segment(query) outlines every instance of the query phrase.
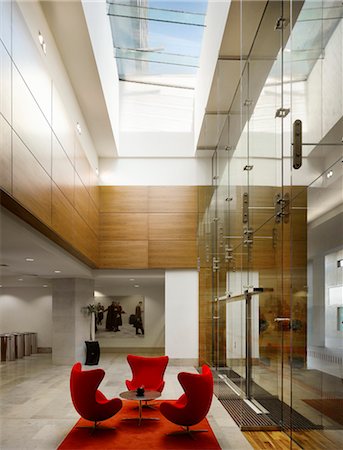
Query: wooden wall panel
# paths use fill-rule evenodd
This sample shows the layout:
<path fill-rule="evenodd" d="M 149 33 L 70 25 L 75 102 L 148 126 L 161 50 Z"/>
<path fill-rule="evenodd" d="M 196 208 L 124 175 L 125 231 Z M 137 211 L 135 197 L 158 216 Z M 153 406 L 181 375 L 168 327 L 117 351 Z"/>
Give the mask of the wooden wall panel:
<path fill-rule="evenodd" d="M 149 240 L 158 240 L 162 241 L 167 240 L 195 240 L 197 231 L 197 213 L 186 213 L 184 214 L 149 214 Z"/>
<path fill-rule="evenodd" d="M 71 204 L 74 204 L 74 184 L 75 182 L 74 169 L 69 159 L 57 139 L 53 135 L 52 158 L 52 179 L 58 186 L 65 196 L 69 200 Z"/>
<path fill-rule="evenodd" d="M 142 241 L 148 239 L 148 215 L 144 213 L 134 213 L 130 214 L 120 213 L 103 213 L 101 216 L 101 225 L 100 239 L 103 241 L 111 241 L 115 240 L 124 241 Z"/>
<path fill-rule="evenodd" d="M 4 119 L 0 113 L 0 186 L 9 193 L 11 193 L 12 187 L 11 185 L 12 181 L 12 159 L 11 136 L 11 128 L 5 119 Z"/>
<path fill-rule="evenodd" d="M 88 223 L 90 227 L 97 237 L 99 237 L 99 212 L 98 210 L 95 206 L 91 199 L 90 199 L 88 204 L 89 210 L 88 219 Z"/>
<path fill-rule="evenodd" d="M 90 198 L 87 190 L 84 186 L 82 182 L 77 173 L 75 173 L 75 188 L 74 195 L 75 203 L 75 207 L 79 214 L 88 222 L 89 210 L 89 204 Z"/>
<path fill-rule="evenodd" d="M 197 186 L 153 186 L 149 188 L 149 213 L 189 213 L 191 212 L 196 213 L 198 210 L 198 205 Z"/>
<path fill-rule="evenodd" d="M 98 185 L 98 178 L 96 173 L 95 170 L 91 170 L 90 175 L 90 183 L 89 192 L 92 200 L 96 208 L 99 210 L 100 206 L 100 198 L 99 193 L 100 195 L 100 189 Z"/>
<path fill-rule="evenodd" d="M 149 241 L 149 268 L 195 268 L 197 265 L 197 248 L 196 241 L 182 241 L 177 240 L 173 241 Z"/>
<path fill-rule="evenodd" d="M 86 188 L 89 189 L 90 183 L 90 174 L 91 170 L 90 165 L 82 147 L 80 143 L 76 134 L 75 133 L 75 137 L 74 141 L 75 145 L 74 149 L 75 153 L 75 169 L 83 183 Z"/>
<path fill-rule="evenodd" d="M 136 186 L 127 187 L 125 186 L 100 186 L 100 212 L 136 213 L 144 212 L 148 212 L 148 187 Z"/>
<path fill-rule="evenodd" d="M 68 156 L 73 165 L 75 160 L 74 153 L 74 130 L 68 116 L 68 114 L 63 104 L 63 102 L 54 84 L 53 83 L 52 90 L 52 128 L 60 143 L 63 149 Z"/>
<path fill-rule="evenodd" d="M 55 183 L 52 183 L 52 227 L 55 232 L 70 244 L 74 244 L 74 217 L 76 213 L 74 208 L 72 205 L 63 194 Z"/>
<path fill-rule="evenodd" d="M 91 260 L 98 264 L 98 241 L 97 236 L 93 232 L 84 219 L 75 211 L 74 220 L 74 236 L 73 238 L 74 242 L 74 246 L 87 256 Z"/>
<path fill-rule="evenodd" d="M 11 74 L 11 60 L 1 41 L 0 42 L 0 112 L 6 119 L 9 123 L 11 120 L 11 112 L 12 108 L 11 101 L 11 94 L 12 90 L 11 85 L 12 85 Z"/>
<path fill-rule="evenodd" d="M 34 157 L 17 136 L 13 132 L 13 195 L 20 203 L 45 224 L 51 225 L 51 179 Z"/>
<path fill-rule="evenodd" d="M 48 174 L 51 175 L 51 130 L 48 123 L 44 117 L 37 104 L 25 84 L 17 69 L 13 65 L 13 122 L 12 126 L 17 133 Z"/>
<path fill-rule="evenodd" d="M 106 268 L 143 269 L 148 268 L 148 241 L 100 241 L 100 268 Z"/>

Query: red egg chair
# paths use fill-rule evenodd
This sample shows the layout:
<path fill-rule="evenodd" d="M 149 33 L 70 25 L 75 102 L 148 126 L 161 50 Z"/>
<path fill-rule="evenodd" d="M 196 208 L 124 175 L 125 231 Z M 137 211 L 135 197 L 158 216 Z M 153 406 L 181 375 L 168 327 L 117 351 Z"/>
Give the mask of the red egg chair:
<path fill-rule="evenodd" d="M 97 389 L 105 375 L 105 371 L 103 369 L 99 369 L 83 371 L 81 363 L 79 362 L 72 367 L 70 378 L 70 389 L 72 401 L 76 410 L 83 419 L 94 422 L 94 429 L 99 427 L 99 422 L 103 421 L 112 417 L 122 408 L 122 402 L 120 398 L 115 398 L 108 400 L 102 392 Z"/>
<path fill-rule="evenodd" d="M 126 385 L 129 391 L 135 390 L 139 387 L 144 386 L 144 390 L 148 390 L 162 392 L 165 384 L 163 377 L 169 360 L 168 356 L 154 357 L 147 357 L 131 355 L 127 355 L 127 359 L 132 371 L 132 380 L 126 380 Z"/>
<path fill-rule="evenodd" d="M 185 428 L 170 435 L 184 434 L 190 434 L 196 432 L 205 432 L 209 430 L 190 429 L 190 426 L 195 425 L 205 418 L 210 408 L 213 395 L 213 377 L 210 369 L 207 365 L 203 365 L 201 374 L 197 374 L 182 372 L 178 374 L 178 379 L 185 392 L 179 399 L 173 402 L 162 402 L 160 406 L 160 412 L 170 421 Z"/>

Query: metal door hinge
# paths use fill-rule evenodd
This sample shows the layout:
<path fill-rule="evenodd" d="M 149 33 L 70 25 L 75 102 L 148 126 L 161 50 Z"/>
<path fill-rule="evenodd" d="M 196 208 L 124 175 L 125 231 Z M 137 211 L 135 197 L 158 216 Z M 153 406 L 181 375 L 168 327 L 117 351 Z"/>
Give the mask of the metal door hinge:
<path fill-rule="evenodd" d="M 253 230 L 249 228 L 245 228 L 243 231 L 243 242 L 244 246 L 251 247 L 253 243 Z"/>
<path fill-rule="evenodd" d="M 247 223 L 248 221 L 248 207 L 249 199 L 248 194 L 249 193 L 245 192 L 243 194 L 243 214 L 242 221 L 243 223 Z"/>
<path fill-rule="evenodd" d="M 289 20 L 283 17 L 279 17 L 276 21 L 274 28 L 274 31 L 279 30 L 285 29 L 289 22 Z"/>
<path fill-rule="evenodd" d="M 216 257 L 213 257 L 212 264 L 213 272 L 214 272 L 220 269 L 220 259 Z"/>
<path fill-rule="evenodd" d="M 294 121 L 293 126 L 293 168 L 297 170 L 298 169 L 302 166 L 302 121 L 298 119 Z"/>
<path fill-rule="evenodd" d="M 275 210 L 275 222 L 280 224 L 282 220 L 284 223 L 288 223 L 289 219 L 289 204 L 290 202 L 288 193 L 285 194 L 284 198 L 282 197 L 280 193 L 277 193 L 275 197 L 274 204 Z"/>

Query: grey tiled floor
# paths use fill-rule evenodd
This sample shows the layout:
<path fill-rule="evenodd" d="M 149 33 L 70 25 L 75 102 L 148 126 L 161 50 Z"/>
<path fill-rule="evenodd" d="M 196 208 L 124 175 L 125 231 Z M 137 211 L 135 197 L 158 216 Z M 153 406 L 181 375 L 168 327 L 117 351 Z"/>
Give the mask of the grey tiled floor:
<path fill-rule="evenodd" d="M 70 366 L 54 366 L 51 362 L 51 355 L 42 354 L 35 355 L 11 362 L 1 363 L 0 368 L 0 450 L 15 449 L 19 450 L 30 449 L 38 449 L 42 450 L 55 449 L 75 423 L 79 417 L 71 402 L 69 390 L 69 382 Z M 212 406 L 207 417 L 220 444 L 223 449 L 230 449 L 243 450 L 252 448 L 231 418 L 214 396 Z M 106 373 L 100 389 L 108 396 L 117 396 L 119 392 L 126 390 L 124 380 L 130 377 L 130 370 L 126 361 L 125 355 L 113 354 L 104 354 L 101 358 L 99 366 L 105 369 Z M 165 375 L 166 384 L 161 399 L 175 399 L 183 392 L 177 381 L 177 374 L 181 371 L 197 372 L 194 367 L 174 366 L 169 365 Z"/>

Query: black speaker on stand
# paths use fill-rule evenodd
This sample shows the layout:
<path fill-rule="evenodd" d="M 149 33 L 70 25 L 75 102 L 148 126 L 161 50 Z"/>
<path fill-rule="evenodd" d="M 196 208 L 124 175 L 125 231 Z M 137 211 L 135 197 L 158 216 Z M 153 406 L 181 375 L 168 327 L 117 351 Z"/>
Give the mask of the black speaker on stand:
<path fill-rule="evenodd" d="M 99 360 L 100 356 L 100 349 L 99 342 L 97 341 L 85 341 L 86 345 L 86 360 L 85 365 L 98 365 Z"/>

